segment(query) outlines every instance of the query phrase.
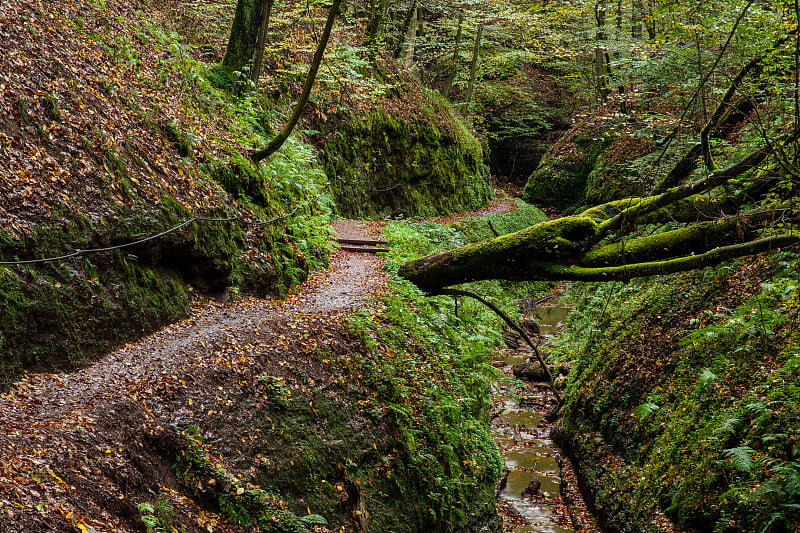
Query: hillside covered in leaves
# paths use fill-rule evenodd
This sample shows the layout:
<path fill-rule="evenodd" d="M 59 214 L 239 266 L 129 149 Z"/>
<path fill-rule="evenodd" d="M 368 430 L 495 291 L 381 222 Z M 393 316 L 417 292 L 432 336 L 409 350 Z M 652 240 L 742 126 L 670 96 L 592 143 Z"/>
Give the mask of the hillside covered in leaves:
<path fill-rule="evenodd" d="M 586 499 L 608 532 L 798 533 L 800 529 L 800 319 L 800 264 L 796 243 L 800 181 L 800 10 L 796 2 L 540 1 L 354 1 L 329 14 L 327 2 L 271 1 L 261 77 L 223 66 L 231 25 L 244 0 L 4 0 L 0 6 L 0 344 L 0 530 L 61 531 L 489 531 L 500 533 L 495 484 L 504 468 L 489 430 L 493 349 L 502 341 L 500 321 L 478 305 L 429 295 L 402 278 L 402 263 L 471 246 L 489 250 L 533 227 L 564 229 L 524 248 L 539 253 L 531 263 L 490 261 L 469 288 L 512 310 L 553 290 L 550 280 L 586 269 L 615 271 L 617 281 L 571 282 L 561 300 L 574 308 L 561 337 L 542 348 L 555 361 L 571 364 L 555 437 L 575 463 Z M 633 277 L 651 251 L 659 261 L 675 251 L 688 263 L 714 251 L 720 233 L 733 242 L 775 238 L 787 243 L 689 272 Z M 362 223 L 390 249 L 385 258 L 356 259 L 335 250 L 329 223 L 335 218 L 396 219 L 391 224 Z M 276 137 L 302 96 L 327 15 L 336 22 L 299 123 L 279 150 L 258 164 L 249 156 Z M 513 212 L 463 219 L 416 220 L 479 209 L 497 193 L 514 195 Z M 560 276 L 526 278 L 517 272 L 550 256 L 562 260 Z M 590 240 L 582 229 L 611 227 L 595 244 L 603 253 L 569 256 Z M 695 188 L 701 192 L 676 205 L 658 204 Z"/>
<path fill-rule="evenodd" d="M 315 133 L 328 147 L 321 160 L 311 130 L 304 138 L 293 136 L 281 152 L 259 167 L 249 161 L 249 150 L 265 143 L 279 123 L 305 69 L 317 11 L 297 28 L 299 10 L 286 5 L 275 26 L 295 27 L 294 42 L 282 40 L 268 56 L 270 74 L 263 90 L 237 99 L 231 93 L 231 77 L 218 66 L 234 4 L 137 4 L 120 2 L 5 2 L 3 5 L 1 259 L 3 259 L 1 367 L 6 384 L 23 368 L 70 368 L 85 362 L 118 342 L 147 332 L 188 313 L 193 296 L 238 293 L 283 296 L 308 270 L 326 265 L 328 231 L 325 225 L 332 211 L 385 210 L 393 214 L 438 213 L 477 206 L 492 193 L 486 184 L 482 148 L 443 104 L 423 90 L 391 89 L 391 94 L 368 74 L 356 90 L 329 90 L 335 76 L 319 81 L 325 98 L 309 108 L 305 126 L 366 123 L 365 146 L 355 152 L 330 131 Z M 418 159 L 392 154 L 395 147 L 386 145 L 384 137 L 405 135 L 409 140 L 396 154 L 416 149 Z M 405 178 L 374 167 L 379 162 L 396 169 L 413 166 Z M 346 41 L 354 37 L 345 25 L 336 39 Z M 379 202 L 369 188 L 387 190 Z M 428 207 L 425 197 L 439 197 L 440 204 Z"/>

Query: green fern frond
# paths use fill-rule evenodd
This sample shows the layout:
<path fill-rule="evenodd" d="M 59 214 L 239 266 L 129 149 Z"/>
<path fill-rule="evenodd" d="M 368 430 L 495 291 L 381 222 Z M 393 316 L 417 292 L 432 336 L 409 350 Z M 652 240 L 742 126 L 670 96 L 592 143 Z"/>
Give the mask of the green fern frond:
<path fill-rule="evenodd" d="M 633 414 L 637 420 L 641 421 L 648 417 L 657 411 L 661 407 L 656 404 L 652 402 L 648 401 L 640 405 L 634 409 Z"/>
<path fill-rule="evenodd" d="M 736 433 L 742 422 L 742 419 L 737 417 L 731 417 L 724 420 L 718 427 L 714 429 L 714 434 L 719 437 L 727 437 L 732 435 Z"/>
<path fill-rule="evenodd" d="M 305 526 L 313 526 L 317 525 L 322 526 L 327 526 L 327 521 L 323 516 L 316 514 L 310 514 L 302 517 L 300 520 Z"/>
<path fill-rule="evenodd" d="M 704 386 L 708 385 L 717 379 L 717 375 L 712 371 L 708 368 L 704 368 L 701 372 L 699 378 L 699 382 Z"/>
<path fill-rule="evenodd" d="M 743 473 L 749 473 L 752 471 L 754 464 L 752 457 L 756 450 L 748 446 L 741 446 L 739 447 L 723 450 L 722 454 L 730 460 L 735 469 Z"/>

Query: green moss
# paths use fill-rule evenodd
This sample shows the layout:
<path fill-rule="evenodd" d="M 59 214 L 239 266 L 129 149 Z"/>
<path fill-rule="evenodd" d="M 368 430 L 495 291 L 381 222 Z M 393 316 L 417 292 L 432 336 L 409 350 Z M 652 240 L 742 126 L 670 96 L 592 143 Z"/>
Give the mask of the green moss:
<path fill-rule="evenodd" d="M 446 107 L 432 103 L 429 113 L 440 112 L 426 121 L 418 120 L 409 123 L 396 119 L 381 111 L 375 111 L 363 117 L 350 119 L 343 123 L 329 123 L 325 144 L 325 169 L 331 181 L 332 194 L 339 213 L 349 217 L 406 217 L 439 215 L 476 208 L 484 204 L 493 194 L 488 184 L 483 152 L 478 142 Z M 436 126 L 443 118 L 453 125 L 446 130 Z"/>
<path fill-rule="evenodd" d="M 654 152 L 656 147 L 641 131 L 634 135 L 630 135 L 623 130 L 609 146 L 603 150 L 597 158 L 592 169 L 587 178 L 584 201 L 585 205 L 595 205 L 620 199 L 645 195 L 652 189 L 654 176 L 651 168 L 652 158 L 650 154 Z"/>
<path fill-rule="evenodd" d="M 568 253 L 570 243 L 583 240 L 588 236 L 594 235 L 597 225 L 593 220 L 583 217 L 565 217 L 555 220 L 543 222 L 514 233 L 500 236 L 485 242 L 472 244 L 452 251 L 452 257 L 454 262 L 463 261 L 488 254 L 495 260 L 502 262 L 518 256 L 534 257 L 540 253 L 551 253 L 560 245 L 563 249 L 564 253 Z"/>
<path fill-rule="evenodd" d="M 570 318 L 564 343 L 566 353 L 578 354 L 567 389 L 564 428 L 600 507 L 614 528 L 661 532 L 654 513 L 665 513 L 679 528 L 721 532 L 791 531 L 800 519 L 795 507 L 800 494 L 796 480 L 800 478 L 800 436 L 794 421 L 800 412 L 800 389 L 797 385 L 800 349 L 796 310 L 798 260 L 792 254 L 772 258 L 773 267 L 745 262 L 653 281 L 642 281 L 614 291 L 610 285 L 591 287 L 580 310 L 587 319 Z"/>
<path fill-rule="evenodd" d="M 585 198 L 587 182 L 596 162 L 604 150 L 613 142 L 614 136 L 613 130 L 606 126 L 584 122 L 576 126 L 549 149 L 540 162 L 538 167 L 528 179 L 522 196 L 526 201 L 536 204 L 563 207 L 572 206 Z"/>

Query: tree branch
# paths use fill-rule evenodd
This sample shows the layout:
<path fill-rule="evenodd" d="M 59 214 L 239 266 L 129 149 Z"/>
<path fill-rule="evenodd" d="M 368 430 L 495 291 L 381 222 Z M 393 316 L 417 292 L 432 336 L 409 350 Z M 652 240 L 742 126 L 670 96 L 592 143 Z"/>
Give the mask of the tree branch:
<path fill-rule="evenodd" d="M 674 230 L 624 241 L 607 244 L 589 251 L 578 263 L 580 267 L 602 267 L 631 264 L 661 260 L 705 252 L 723 245 L 752 240 L 755 236 L 755 232 L 766 223 L 779 219 L 789 212 L 788 207 L 750 212 L 731 218 L 703 222 Z"/>
<path fill-rule="evenodd" d="M 626 224 L 632 224 L 640 217 L 656 211 L 666 206 L 722 185 L 756 167 L 773 152 L 769 145 L 752 152 L 727 168 L 715 172 L 707 178 L 672 188 L 660 194 L 646 198 L 634 203 L 630 208 L 624 210 L 605 222 L 597 229 L 602 236 L 610 235 L 621 229 Z M 779 143 L 793 142 L 800 137 L 800 132 L 793 130 L 792 132 L 781 137 Z"/>
<path fill-rule="evenodd" d="M 335 18 L 342 0 L 333 0 L 324 29 L 319 42 L 302 90 L 301 96 L 296 104 L 292 115 L 279 134 L 264 147 L 255 151 L 250 154 L 251 159 L 257 163 L 269 156 L 279 149 L 288 138 L 299 119 L 308 100 L 331 33 Z"/>
<path fill-rule="evenodd" d="M 471 297 L 484 305 L 490 309 L 502 319 L 507 325 L 521 336 L 529 346 L 543 369 L 547 377 L 552 392 L 556 399 L 558 404 L 554 410 L 554 412 L 558 410 L 562 400 L 556 388 L 552 374 L 546 364 L 538 349 L 524 330 L 517 325 L 511 318 L 491 302 L 472 292 L 460 289 L 443 289 L 436 294 L 444 295 L 463 296 Z"/>
<path fill-rule="evenodd" d="M 666 260 L 612 267 L 596 268 L 590 268 L 573 266 L 551 265 L 547 268 L 547 279 L 557 279 L 577 281 L 628 281 L 633 278 L 676 273 L 717 265 L 727 260 L 750 255 L 770 250 L 794 246 L 800 243 L 800 236 L 786 234 L 768 237 L 744 243 L 720 247 L 698 255 L 685 256 Z"/>

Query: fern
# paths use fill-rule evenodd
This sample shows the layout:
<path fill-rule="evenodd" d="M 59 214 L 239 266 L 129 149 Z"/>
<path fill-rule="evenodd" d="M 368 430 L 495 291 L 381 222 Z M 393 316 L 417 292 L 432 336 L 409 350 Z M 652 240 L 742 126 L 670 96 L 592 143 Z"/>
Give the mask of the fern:
<path fill-rule="evenodd" d="M 637 420 L 642 421 L 657 411 L 661 407 L 653 402 L 647 401 L 634 409 L 633 414 Z"/>
<path fill-rule="evenodd" d="M 327 526 L 327 521 L 323 516 L 316 514 L 310 514 L 302 517 L 300 520 L 303 524 L 305 526 L 309 527 L 318 525 L 319 526 Z"/>
<path fill-rule="evenodd" d="M 704 368 L 701 372 L 699 377 L 699 381 L 701 385 L 705 387 L 710 384 L 717 379 L 717 375 L 712 371 L 708 368 Z"/>
<path fill-rule="evenodd" d="M 775 476 L 757 488 L 753 496 L 757 499 L 766 501 L 768 505 L 776 509 L 770 516 L 769 520 L 761 530 L 761 533 L 766 533 L 770 531 L 775 531 L 774 525 L 784 525 L 795 522 L 800 516 L 800 504 L 794 503 L 800 496 L 800 460 L 788 463 L 775 464 L 770 467 Z"/>
<path fill-rule="evenodd" d="M 724 450 L 723 450 L 722 454 L 730 460 L 735 469 L 743 473 L 748 473 L 752 472 L 754 464 L 752 457 L 756 450 L 748 446 L 741 446 Z"/>
<path fill-rule="evenodd" d="M 757 399 L 745 405 L 745 409 L 750 416 L 756 417 L 764 413 L 767 409 L 767 405 L 761 399 Z"/>
<path fill-rule="evenodd" d="M 716 436 L 720 437 L 725 438 L 729 437 L 733 435 L 737 432 L 743 421 L 741 418 L 735 417 L 731 417 L 725 419 L 719 427 L 715 428 L 713 432 Z"/>

